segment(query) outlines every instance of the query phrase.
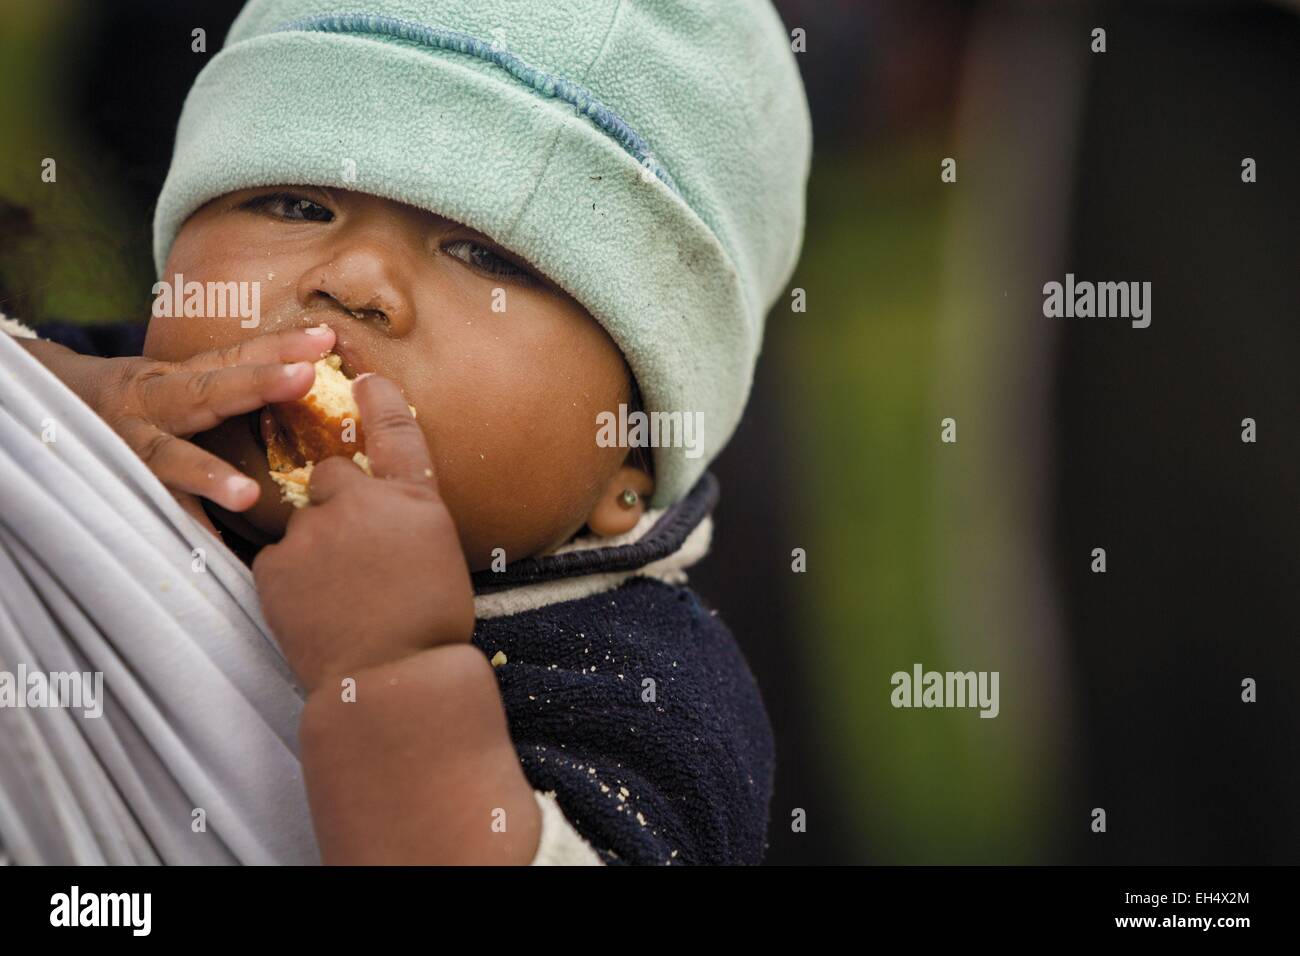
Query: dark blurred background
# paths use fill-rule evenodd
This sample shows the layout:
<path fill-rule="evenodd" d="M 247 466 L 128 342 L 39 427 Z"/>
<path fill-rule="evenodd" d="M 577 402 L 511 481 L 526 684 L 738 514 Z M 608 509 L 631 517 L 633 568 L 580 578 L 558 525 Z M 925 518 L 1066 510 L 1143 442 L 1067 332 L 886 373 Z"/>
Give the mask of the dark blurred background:
<path fill-rule="evenodd" d="M 814 117 L 815 151 L 804 258 L 792 285 L 807 290 L 806 313 L 773 312 L 747 418 L 715 468 L 723 487 L 712 554 L 692 580 L 735 630 L 763 689 L 778 739 L 769 863 L 1300 863 L 1299 587 L 1300 242 L 1294 225 L 1300 206 L 1300 2 L 961 3 L 942 0 L 785 0 L 777 4 L 788 26 L 807 31 L 801 64 Z M 0 5 L 0 311 L 27 321 L 105 322 L 149 315 L 151 211 L 166 170 L 182 99 L 242 5 L 238 0 L 12 0 Z M 928 670 L 999 670 L 1001 715 L 984 721 L 972 711 L 892 709 L 890 675 L 920 662 Z M 1069 271 L 1080 279 L 1153 282 L 1151 328 L 1117 319 L 1044 319 L 1041 287 Z M 60 189 L 40 183 L 40 161 L 57 156 Z M 957 444 L 939 442 L 944 417 L 957 419 Z M 193 28 L 207 29 L 208 53 L 190 51 Z M 1239 440 L 1244 417 L 1259 423 L 1256 444 Z M 807 549 L 807 572 L 791 572 L 791 549 Z M 1258 681 L 1258 703 L 1241 702 L 1241 681 Z M 940 182 L 943 158 L 957 159 L 957 182 Z M 1241 182 L 1242 158 L 1256 159 L 1258 182 Z M 1090 572 L 1095 547 L 1107 549 L 1107 573 Z M 1106 29 L 1106 53 L 1091 52 L 1093 28 Z M 1107 832 L 1090 831 L 1096 807 L 1107 810 Z M 807 811 L 807 832 L 791 831 L 795 809 Z"/>

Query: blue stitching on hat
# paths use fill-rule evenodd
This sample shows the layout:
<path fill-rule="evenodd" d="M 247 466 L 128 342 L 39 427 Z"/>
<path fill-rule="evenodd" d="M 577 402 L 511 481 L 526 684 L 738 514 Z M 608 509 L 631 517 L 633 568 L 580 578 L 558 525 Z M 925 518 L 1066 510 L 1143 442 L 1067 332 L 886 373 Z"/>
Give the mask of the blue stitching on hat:
<path fill-rule="evenodd" d="M 374 34 L 412 41 L 431 48 L 471 55 L 500 67 L 541 95 L 567 102 L 612 138 L 643 167 L 650 169 L 659 180 L 680 196 L 680 191 L 666 169 L 654 158 L 648 143 L 615 112 L 596 98 L 589 89 L 566 79 L 529 66 L 513 54 L 469 34 L 434 27 L 389 16 L 360 13 L 315 14 L 281 24 L 273 32 L 295 31 Z"/>

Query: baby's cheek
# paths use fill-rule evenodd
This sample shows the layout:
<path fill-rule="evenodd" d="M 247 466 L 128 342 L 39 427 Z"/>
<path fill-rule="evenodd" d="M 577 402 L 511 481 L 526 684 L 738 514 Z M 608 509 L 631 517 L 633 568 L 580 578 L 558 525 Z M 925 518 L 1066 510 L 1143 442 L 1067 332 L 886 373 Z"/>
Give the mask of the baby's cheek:
<path fill-rule="evenodd" d="M 522 435 L 516 444 L 499 444 L 484 435 L 460 449 L 447 450 L 445 442 L 438 452 L 440 492 L 455 522 L 470 566 L 475 570 L 490 566 L 494 558 L 503 556 L 508 563 L 544 552 L 582 527 L 604 484 L 618 466 L 617 452 L 612 456 L 578 433 L 563 444 Z"/>
<path fill-rule="evenodd" d="M 144 357 L 162 361 L 181 362 L 205 351 L 232 346 L 252 338 L 265 331 L 257 328 L 243 328 L 238 317 L 154 316 L 150 320 L 143 349 Z"/>
<path fill-rule="evenodd" d="M 159 281 L 171 284 L 171 306 L 181 315 L 151 317 L 144 349 L 146 357 L 167 361 L 183 361 L 205 351 L 231 346 L 273 330 L 273 317 L 289 317 L 297 312 L 295 275 L 301 272 L 300 258 L 290 251 L 269 247 L 256 239 L 257 233 L 245 220 L 215 214 L 218 202 L 190 217 L 176 238 Z M 213 299 L 215 315 L 183 315 L 191 287 L 203 290 L 205 310 L 215 285 L 229 290 L 233 282 L 237 299 Z M 181 277 L 181 288 L 174 286 L 177 275 Z"/>
<path fill-rule="evenodd" d="M 199 320 L 176 317 L 155 317 L 150 320 L 143 349 L 144 357 L 169 362 L 181 362 L 209 348 L 217 346 L 212 344 L 217 331 L 209 324 Z"/>

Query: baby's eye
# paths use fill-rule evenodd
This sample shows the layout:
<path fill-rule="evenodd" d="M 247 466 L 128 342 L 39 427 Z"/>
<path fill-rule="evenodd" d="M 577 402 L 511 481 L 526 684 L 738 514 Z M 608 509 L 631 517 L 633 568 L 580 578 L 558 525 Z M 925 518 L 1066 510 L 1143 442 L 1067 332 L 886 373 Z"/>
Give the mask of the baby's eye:
<path fill-rule="evenodd" d="M 251 210 L 264 211 L 283 220 L 297 221 L 331 222 L 334 214 L 328 209 L 320 204 L 295 194 L 283 192 L 261 194 L 252 198 L 242 204 L 241 208 Z"/>
<path fill-rule="evenodd" d="M 473 267 L 488 274 L 524 282 L 536 281 L 532 273 L 510 261 L 486 246 L 469 239 L 452 241 L 443 248 L 447 253 Z"/>

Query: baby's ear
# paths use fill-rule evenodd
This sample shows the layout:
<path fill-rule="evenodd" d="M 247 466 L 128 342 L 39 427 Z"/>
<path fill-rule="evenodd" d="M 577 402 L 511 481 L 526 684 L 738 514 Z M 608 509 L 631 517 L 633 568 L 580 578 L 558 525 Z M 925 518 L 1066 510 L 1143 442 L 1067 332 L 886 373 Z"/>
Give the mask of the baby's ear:
<path fill-rule="evenodd" d="M 611 478 L 587 518 L 586 525 L 593 533 L 603 536 L 614 536 L 623 534 L 631 530 L 648 508 L 649 500 L 654 491 L 654 480 L 646 471 L 630 463 L 625 463 Z"/>

